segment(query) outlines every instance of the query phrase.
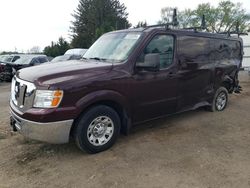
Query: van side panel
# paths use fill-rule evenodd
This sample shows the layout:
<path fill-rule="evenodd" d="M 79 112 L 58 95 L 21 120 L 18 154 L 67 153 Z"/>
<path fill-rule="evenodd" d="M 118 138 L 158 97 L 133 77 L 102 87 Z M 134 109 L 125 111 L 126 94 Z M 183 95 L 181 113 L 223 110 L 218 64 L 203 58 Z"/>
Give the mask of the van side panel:
<path fill-rule="evenodd" d="M 179 36 L 178 39 L 178 56 L 177 54 L 179 65 L 179 72 L 180 76 L 179 85 L 179 90 L 181 98 L 178 105 L 180 111 L 187 109 L 193 108 L 197 104 L 206 101 L 210 98 L 213 91 L 213 82 L 214 62 L 212 54 L 213 45 L 210 38 L 199 37 L 191 36 Z"/>
<path fill-rule="evenodd" d="M 241 45 L 239 41 L 227 40 L 221 40 L 217 39 L 214 44 L 215 54 L 214 56 L 215 60 L 215 88 L 222 86 L 226 87 L 229 91 L 231 93 L 236 85 L 238 72 L 240 67 L 241 67 L 242 57 L 240 45 Z"/>

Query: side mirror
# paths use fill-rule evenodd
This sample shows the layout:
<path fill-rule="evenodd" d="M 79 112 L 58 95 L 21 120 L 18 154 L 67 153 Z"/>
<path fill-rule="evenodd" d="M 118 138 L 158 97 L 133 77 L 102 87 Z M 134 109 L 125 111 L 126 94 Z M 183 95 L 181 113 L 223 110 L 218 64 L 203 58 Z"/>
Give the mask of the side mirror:
<path fill-rule="evenodd" d="M 160 54 L 158 53 L 149 53 L 151 54 L 146 54 L 144 59 L 144 63 L 137 63 L 136 66 L 137 68 L 144 69 L 150 71 L 158 71 L 160 68 Z"/>

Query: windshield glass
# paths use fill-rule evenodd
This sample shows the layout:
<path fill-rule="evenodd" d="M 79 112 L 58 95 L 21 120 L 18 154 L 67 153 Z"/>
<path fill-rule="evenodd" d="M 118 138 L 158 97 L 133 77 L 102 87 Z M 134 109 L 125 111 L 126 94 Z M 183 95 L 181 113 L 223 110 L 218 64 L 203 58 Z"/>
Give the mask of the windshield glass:
<path fill-rule="evenodd" d="M 14 56 L 3 56 L 1 60 L 3 62 L 8 63 L 12 61 L 13 57 Z"/>
<path fill-rule="evenodd" d="M 78 55 L 82 56 L 86 53 L 87 49 L 70 49 L 66 51 L 65 54 L 66 55 Z"/>
<path fill-rule="evenodd" d="M 51 62 L 56 62 L 65 61 L 69 60 L 71 56 L 69 55 L 62 55 L 64 56 L 59 56 L 54 58 Z"/>
<path fill-rule="evenodd" d="M 133 48 L 139 39 L 142 33 L 138 32 L 130 32 L 128 33 L 112 33 L 106 34 L 99 38 L 90 48 L 85 54 L 83 58 L 89 59 L 104 60 L 118 62 L 125 60 L 133 49 Z"/>
<path fill-rule="evenodd" d="M 0 62 L 3 62 L 4 58 L 4 56 L 0 56 Z"/>
<path fill-rule="evenodd" d="M 14 64 L 29 64 L 33 58 L 34 57 L 24 56 L 20 58 L 15 61 Z"/>

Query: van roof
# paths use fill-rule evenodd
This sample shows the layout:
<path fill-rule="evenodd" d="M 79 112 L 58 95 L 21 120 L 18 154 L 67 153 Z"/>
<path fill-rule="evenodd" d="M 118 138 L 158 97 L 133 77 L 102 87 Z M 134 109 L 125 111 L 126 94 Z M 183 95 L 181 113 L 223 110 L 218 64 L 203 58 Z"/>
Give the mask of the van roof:
<path fill-rule="evenodd" d="M 124 32 L 142 32 L 147 33 L 157 31 L 167 31 L 170 33 L 176 34 L 180 34 L 189 36 L 193 36 L 206 37 L 219 39 L 232 40 L 242 41 L 242 39 L 240 37 L 236 36 L 229 36 L 225 34 L 210 33 L 210 32 L 197 31 L 185 29 L 167 29 L 167 30 L 163 27 L 148 27 L 144 28 L 133 28 L 121 30 L 119 30 L 111 32 L 109 33 Z"/>

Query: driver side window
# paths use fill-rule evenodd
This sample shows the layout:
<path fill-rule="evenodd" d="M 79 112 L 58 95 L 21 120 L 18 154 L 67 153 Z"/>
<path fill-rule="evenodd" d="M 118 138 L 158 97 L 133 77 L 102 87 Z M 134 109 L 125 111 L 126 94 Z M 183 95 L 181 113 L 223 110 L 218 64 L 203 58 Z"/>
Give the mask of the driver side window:
<path fill-rule="evenodd" d="M 139 57 L 137 61 L 139 63 L 143 63 L 146 54 L 157 53 L 160 55 L 160 69 L 164 69 L 168 67 L 173 61 L 173 57 L 174 51 L 173 53 L 174 47 L 174 40 L 173 36 L 169 35 L 164 35 L 160 34 L 162 35 L 156 35 L 149 43 L 145 48 L 143 51 L 143 52 Z"/>

